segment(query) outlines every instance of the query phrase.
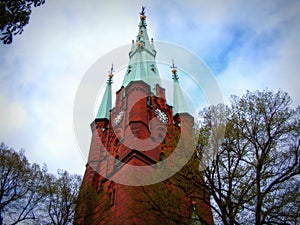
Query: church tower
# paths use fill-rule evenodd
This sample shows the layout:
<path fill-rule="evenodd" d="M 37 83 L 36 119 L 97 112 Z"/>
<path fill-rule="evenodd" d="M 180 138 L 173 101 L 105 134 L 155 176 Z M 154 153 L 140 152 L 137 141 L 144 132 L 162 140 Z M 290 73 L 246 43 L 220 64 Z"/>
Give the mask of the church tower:
<path fill-rule="evenodd" d="M 138 225 L 149 224 L 198 224 L 213 224 L 211 209 L 204 202 L 209 200 L 209 196 L 204 197 L 202 201 L 193 199 L 197 196 L 205 196 L 205 189 L 194 193 L 191 187 L 185 189 L 176 184 L 182 180 L 176 175 L 158 182 L 152 182 L 159 177 L 165 175 L 165 169 L 173 163 L 166 160 L 176 148 L 179 138 L 184 136 L 191 137 L 193 130 L 194 120 L 185 107 L 179 83 L 179 78 L 174 62 L 169 76 L 173 76 L 174 92 L 173 106 L 167 104 L 166 98 L 155 59 L 157 53 L 152 39 L 148 38 L 145 10 L 144 6 L 141 11 L 138 33 L 136 40 L 132 41 L 132 45 L 129 55 L 129 63 L 123 81 L 122 86 L 116 93 L 116 102 L 113 107 L 112 100 L 113 66 L 109 73 L 105 91 L 95 120 L 91 123 L 92 137 L 88 160 L 77 204 L 74 224 L 106 224 Z M 189 162 L 196 171 L 197 163 Z M 184 152 L 184 147 L 180 151 Z M 150 171 L 160 171 L 154 173 Z"/>

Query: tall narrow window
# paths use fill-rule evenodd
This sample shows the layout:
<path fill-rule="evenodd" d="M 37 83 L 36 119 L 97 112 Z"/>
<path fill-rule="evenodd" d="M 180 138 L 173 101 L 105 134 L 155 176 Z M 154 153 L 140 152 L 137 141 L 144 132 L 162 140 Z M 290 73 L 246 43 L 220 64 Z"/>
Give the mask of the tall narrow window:
<path fill-rule="evenodd" d="M 115 201 L 115 189 L 114 189 L 110 191 L 109 196 L 110 206 L 113 206 Z"/>
<path fill-rule="evenodd" d="M 111 206 L 113 206 L 115 202 L 115 196 L 116 192 L 115 190 L 115 186 L 114 182 L 111 182 L 108 188 L 108 204 Z"/>
<path fill-rule="evenodd" d="M 147 103 L 148 107 L 152 107 L 151 98 L 150 96 L 147 96 Z"/>

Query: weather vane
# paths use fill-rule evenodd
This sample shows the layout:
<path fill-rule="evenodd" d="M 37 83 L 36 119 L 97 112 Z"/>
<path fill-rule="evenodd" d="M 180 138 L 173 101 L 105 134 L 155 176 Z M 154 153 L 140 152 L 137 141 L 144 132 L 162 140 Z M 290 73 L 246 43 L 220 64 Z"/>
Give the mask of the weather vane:
<path fill-rule="evenodd" d="M 144 6 L 142 6 L 142 12 L 141 10 L 140 15 L 145 15 L 145 11 L 146 7 Z"/>
<path fill-rule="evenodd" d="M 113 63 L 109 72 L 108 70 L 109 74 L 109 78 L 112 78 L 113 76 L 114 69 L 113 68 Z"/>

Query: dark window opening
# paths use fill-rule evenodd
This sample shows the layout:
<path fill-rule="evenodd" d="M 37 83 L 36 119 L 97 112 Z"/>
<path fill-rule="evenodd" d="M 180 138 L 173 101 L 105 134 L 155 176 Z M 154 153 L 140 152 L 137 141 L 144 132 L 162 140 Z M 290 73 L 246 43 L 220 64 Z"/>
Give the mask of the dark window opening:
<path fill-rule="evenodd" d="M 164 168 L 166 164 L 164 163 L 166 163 L 165 158 L 166 158 L 164 153 L 160 153 L 159 158 L 159 162 L 158 166 L 161 168 Z"/>
<path fill-rule="evenodd" d="M 119 143 L 119 139 L 117 137 L 115 142 L 114 145 L 115 146 L 117 146 Z"/>
<path fill-rule="evenodd" d="M 109 196 L 110 206 L 113 206 L 115 202 L 115 190 L 113 189 L 110 193 L 109 191 Z"/>
<path fill-rule="evenodd" d="M 161 161 L 165 160 L 165 156 L 164 153 L 160 153 L 159 158 L 160 162 Z"/>
<path fill-rule="evenodd" d="M 152 107 L 151 97 L 149 96 L 147 96 L 147 105 L 148 107 Z"/>

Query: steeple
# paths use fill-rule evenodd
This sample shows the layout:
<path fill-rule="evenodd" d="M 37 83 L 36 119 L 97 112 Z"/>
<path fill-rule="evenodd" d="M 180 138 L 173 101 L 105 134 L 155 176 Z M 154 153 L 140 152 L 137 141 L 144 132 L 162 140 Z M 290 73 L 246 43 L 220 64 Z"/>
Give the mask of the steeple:
<path fill-rule="evenodd" d="M 178 76 L 176 67 L 173 60 L 171 68 L 172 70 L 172 79 L 174 80 L 173 85 L 173 107 L 174 105 L 173 112 L 175 116 L 178 113 L 188 113 L 189 111 L 181 89 L 179 83 L 179 78 Z"/>
<path fill-rule="evenodd" d="M 145 82 L 150 85 L 152 91 L 155 95 L 155 85 L 158 84 L 162 87 L 160 77 L 155 60 L 156 55 L 156 51 L 153 43 L 153 39 L 149 40 L 147 29 L 145 10 L 145 7 L 142 7 L 142 11 L 140 13 L 140 20 L 138 34 L 135 41 L 133 39 L 131 50 L 129 54 L 130 61 L 123 81 L 123 86 L 125 87 L 132 81 L 141 80 Z"/>
<path fill-rule="evenodd" d="M 110 111 L 112 107 L 112 92 L 111 88 L 113 73 L 113 64 L 109 72 L 107 84 L 102 100 L 99 107 L 98 112 L 96 116 L 96 119 L 105 119 L 103 118 L 109 119 L 110 115 Z"/>
<path fill-rule="evenodd" d="M 179 87 L 177 71 L 173 62 L 172 70 L 174 82 L 174 109 L 166 100 L 165 90 L 161 85 L 160 77 L 157 69 L 155 60 L 156 52 L 152 42 L 148 37 L 145 10 L 143 6 L 140 16 L 138 35 L 131 48 L 129 55 L 129 63 L 122 86 L 116 93 L 116 101 L 112 106 L 112 88 L 113 66 L 109 72 L 105 90 L 96 118 L 91 124 L 92 135 L 86 170 L 80 190 L 79 197 L 74 218 L 74 225 L 101 225 L 114 224 L 131 225 L 135 224 L 144 225 L 151 223 L 160 224 L 173 224 L 173 215 L 184 225 L 200 219 L 206 224 L 214 224 L 209 201 L 210 197 L 206 189 L 195 189 L 184 191 L 168 179 L 174 174 L 174 180 L 181 179 L 176 172 L 188 162 L 189 166 L 185 169 L 196 171 L 196 180 L 203 180 L 202 174 L 198 172 L 198 162 L 190 143 L 193 138 L 194 118 L 186 110 L 189 106 L 184 99 L 183 92 Z M 165 195 L 156 191 L 163 188 L 171 189 L 173 194 L 179 198 L 174 199 L 173 195 Z M 199 203 L 197 209 L 193 208 L 193 215 L 190 208 L 193 195 Z M 154 205 L 158 205 L 153 210 L 148 209 Z M 189 161 L 188 157 L 195 157 Z M 172 143 L 178 143 L 176 146 Z"/>

